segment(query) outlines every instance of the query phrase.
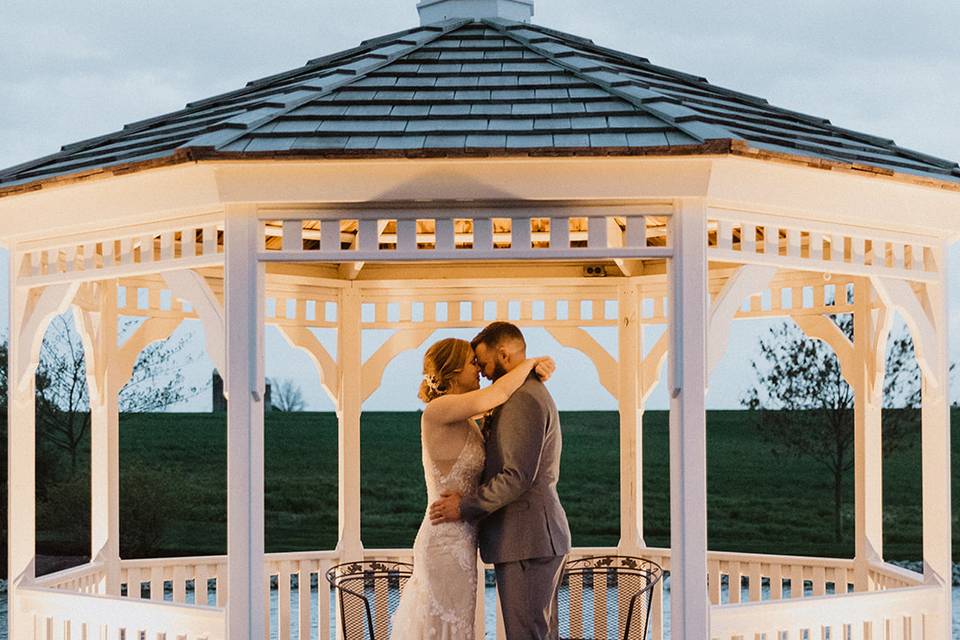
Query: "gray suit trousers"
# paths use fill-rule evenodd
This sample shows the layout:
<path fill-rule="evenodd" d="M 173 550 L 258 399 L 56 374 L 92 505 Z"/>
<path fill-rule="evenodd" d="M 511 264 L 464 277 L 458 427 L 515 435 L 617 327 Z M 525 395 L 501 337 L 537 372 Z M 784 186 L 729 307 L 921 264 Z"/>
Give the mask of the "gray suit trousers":
<path fill-rule="evenodd" d="M 495 564 L 497 585 L 507 640 L 556 640 L 558 635 L 557 595 L 565 556 L 543 557 Z"/>

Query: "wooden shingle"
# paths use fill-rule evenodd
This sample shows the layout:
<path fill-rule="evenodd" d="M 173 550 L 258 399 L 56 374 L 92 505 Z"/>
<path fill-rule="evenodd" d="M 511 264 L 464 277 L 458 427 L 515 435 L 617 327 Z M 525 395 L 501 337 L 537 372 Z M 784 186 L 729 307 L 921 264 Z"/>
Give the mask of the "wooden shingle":
<path fill-rule="evenodd" d="M 480 21 L 453 20 L 372 39 L 353 49 L 312 60 L 302 67 L 250 82 L 242 89 L 190 103 L 182 110 L 134 123 L 114 133 L 65 146 L 58 153 L 0 171 L 0 189 L 62 175 L 186 154 L 191 149 L 204 149 L 204 158 L 227 152 L 233 158 L 281 152 L 300 156 L 344 154 L 375 157 L 380 152 L 428 151 L 437 155 L 475 150 L 488 154 L 551 150 L 554 155 L 589 150 L 615 154 L 637 149 L 691 152 L 713 140 L 726 140 L 776 153 L 907 173 L 954 183 L 960 182 L 960 168 L 956 163 L 907 150 L 886 139 L 837 127 L 824 118 L 779 108 L 760 98 L 711 84 L 699 76 L 653 65 L 645 58 L 601 47 L 589 40 L 535 25 L 493 19 Z"/>

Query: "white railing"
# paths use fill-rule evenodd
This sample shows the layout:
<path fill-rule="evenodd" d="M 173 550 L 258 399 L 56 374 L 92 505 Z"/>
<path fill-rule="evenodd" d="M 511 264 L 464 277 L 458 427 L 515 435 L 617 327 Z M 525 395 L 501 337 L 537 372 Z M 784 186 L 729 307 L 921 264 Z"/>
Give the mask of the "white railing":
<path fill-rule="evenodd" d="M 918 586 L 922 585 L 924 582 L 922 574 L 894 565 L 885 563 L 873 563 L 869 569 L 868 574 L 872 590 L 881 591 L 879 590 L 895 589 Z"/>
<path fill-rule="evenodd" d="M 129 640 L 164 638 L 168 640 L 226 640 L 226 624 L 225 611 L 217 608 L 160 603 L 101 595 L 93 595 L 35 586 L 17 587 L 15 601 L 19 614 L 25 614 L 27 623 L 33 622 L 34 637 L 66 640 L 96 638 L 125 638 Z"/>
<path fill-rule="evenodd" d="M 314 636 L 319 640 L 329 640 L 332 616 L 330 586 L 326 579 L 326 572 L 336 564 L 338 556 L 336 552 L 295 552 L 291 553 L 268 554 L 265 569 L 268 617 L 266 626 L 271 635 L 283 640 L 311 640 Z M 317 613 L 316 618 L 317 636 L 312 635 L 312 611 L 315 607 Z M 270 605 L 271 593 L 276 590 L 277 606 L 275 612 Z M 291 597 L 295 591 L 296 599 Z"/>
<path fill-rule="evenodd" d="M 261 212 L 263 244 L 258 259 L 266 261 L 318 261 L 341 262 L 368 261 L 572 259 L 586 258 L 665 258 L 671 255 L 668 220 L 671 212 L 669 207 L 625 204 L 574 205 L 541 203 L 527 206 L 474 206 L 454 202 L 448 207 L 417 208 L 389 205 L 372 210 L 287 211 Z"/>
<path fill-rule="evenodd" d="M 102 562 L 92 562 L 41 576 L 34 581 L 34 586 L 90 594 L 103 593 L 105 574 Z"/>
<path fill-rule="evenodd" d="M 711 611 L 711 640 L 738 640 L 748 638 L 762 640 L 827 639 L 885 640 L 892 639 L 922 640 L 940 638 L 936 630 L 930 636 L 926 632 L 925 620 L 933 614 L 942 614 L 943 588 L 934 585 L 860 593 L 848 593 L 837 597 L 823 596 L 786 600 L 748 603 L 736 605 L 713 605 Z"/>
<path fill-rule="evenodd" d="M 881 562 L 868 568 L 870 592 L 853 593 L 853 560 L 722 552 L 708 553 L 708 586 L 711 605 L 711 638 L 725 640 L 741 637 L 769 640 L 822 637 L 822 629 L 833 629 L 829 638 L 886 639 L 870 629 L 893 629 L 890 636 L 922 640 L 923 618 L 939 611 L 942 588 L 924 586 L 921 574 Z M 169 631 L 168 640 L 179 637 L 216 639 L 225 620 L 227 556 L 122 560 L 120 571 L 122 597 L 103 595 L 106 571 L 99 562 L 41 577 L 30 587 L 19 589 L 41 629 L 98 629 L 108 620 L 116 629 Z M 340 560 L 338 551 L 267 553 L 265 573 L 269 636 L 281 640 L 331 640 L 336 608 L 325 573 Z M 654 588 L 649 620 L 650 640 L 661 640 L 667 636 L 663 579 Z M 618 602 L 613 583 L 601 594 L 595 584 L 591 594 L 609 603 L 612 618 L 591 618 L 596 633 L 621 618 L 614 604 Z M 485 637 L 487 618 L 500 619 L 486 608 L 484 571 L 493 567 L 482 567 L 478 586 L 477 637 Z M 374 549 L 365 551 L 365 559 L 413 562 L 412 549 Z M 659 564 L 667 574 L 670 570 L 670 549 L 648 548 L 636 554 Z M 576 548 L 569 559 L 616 554 L 615 548 Z M 503 640 L 505 636 L 499 621 L 492 637 Z"/>
<path fill-rule="evenodd" d="M 880 275 L 923 281 L 935 279 L 937 271 L 934 256 L 936 244 L 934 239 L 928 236 L 853 227 L 728 210 L 711 209 L 708 214 L 708 255 L 711 260 L 737 263 L 766 264 L 794 269 L 867 276 Z"/>
<path fill-rule="evenodd" d="M 89 234 L 22 243 L 16 247 L 19 269 L 17 285 L 27 287 L 66 281 L 86 281 L 180 269 L 220 265 L 223 261 L 222 216 L 207 217 L 142 225 Z"/>
<path fill-rule="evenodd" d="M 809 596 L 820 596 L 830 594 L 844 594 L 852 590 L 853 561 L 845 559 L 718 552 L 710 552 L 708 559 L 708 590 L 711 604 L 716 605 L 767 600 L 796 599 Z M 723 586 L 725 582 L 727 588 L 724 593 Z"/>
<path fill-rule="evenodd" d="M 227 556 L 204 556 L 198 557 L 122 560 L 120 575 L 121 591 L 127 598 L 136 599 L 146 598 L 155 601 L 165 601 L 169 594 L 169 601 L 178 604 L 186 603 L 224 607 L 227 596 Z"/>

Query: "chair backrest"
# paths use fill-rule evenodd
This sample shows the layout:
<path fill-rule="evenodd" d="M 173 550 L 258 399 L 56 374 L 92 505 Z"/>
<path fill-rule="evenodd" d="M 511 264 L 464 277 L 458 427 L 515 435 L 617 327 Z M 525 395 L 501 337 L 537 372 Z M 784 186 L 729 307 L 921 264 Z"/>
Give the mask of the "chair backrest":
<path fill-rule="evenodd" d="M 399 603 L 403 588 L 412 574 L 413 564 L 388 561 L 362 561 L 334 566 L 326 574 L 327 580 L 336 591 L 340 610 L 340 622 L 344 640 L 388 640 L 390 632 L 390 621 Z"/>
<path fill-rule="evenodd" d="M 568 561 L 565 566 L 558 598 L 558 608 L 560 615 L 560 637 L 569 640 L 645 640 L 654 587 L 663 575 L 661 567 L 649 560 L 628 556 L 600 556 Z"/>

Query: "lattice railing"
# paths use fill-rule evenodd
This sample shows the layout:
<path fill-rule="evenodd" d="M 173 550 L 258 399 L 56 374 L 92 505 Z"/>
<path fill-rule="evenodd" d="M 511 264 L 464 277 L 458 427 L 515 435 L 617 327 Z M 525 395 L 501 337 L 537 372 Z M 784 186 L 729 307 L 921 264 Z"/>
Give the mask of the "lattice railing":
<path fill-rule="evenodd" d="M 18 285 L 33 286 L 67 280 L 87 281 L 140 273 L 156 272 L 179 268 L 192 268 L 222 264 L 223 252 L 222 222 L 205 219 L 143 226 L 115 231 L 107 231 L 92 235 L 25 243 L 17 248 L 19 263 Z"/>
<path fill-rule="evenodd" d="M 711 210 L 708 219 L 708 253 L 710 260 L 773 265 L 787 268 L 859 275 L 880 275 L 920 280 L 932 280 L 938 271 L 934 258 L 935 243 L 933 238 L 905 233 L 894 233 L 835 224 L 827 224 L 731 211 Z"/>
<path fill-rule="evenodd" d="M 579 279 L 563 285 L 492 287 L 446 286 L 393 286 L 379 289 L 376 283 L 362 283 L 362 326 L 366 329 L 400 329 L 437 327 L 478 327 L 496 319 L 506 319 L 523 326 L 614 326 L 619 318 L 616 279 Z M 813 277 L 802 272 L 790 272 L 777 276 L 768 288 L 744 299 L 736 318 L 782 317 L 794 315 L 840 314 L 853 312 L 856 278 L 842 275 Z M 265 320 L 271 325 L 337 329 L 339 286 L 305 284 L 299 285 L 275 284 L 268 278 L 265 300 Z M 186 303 L 174 296 L 164 282 L 156 277 L 121 278 L 118 294 L 118 310 L 123 317 L 196 317 L 195 311 Z M 638 283 L 638 315 L 643 324 L 666 324 L 669 305 L 668 288 L 665 278 Z M 716 297 L 730 273 L 711 275 L 710 292 Z M 218 297 L 222 297 L 222 279 L 209 279 L 210 286 Z"/>
<path fill-rule="evenodd" d="M 661 258 L 670 256 L 669 209 L 624 205 L 541 207 L 468 208 L 444 210 L 389 208 L 379 212 L 280 212 L 263 222 L 263 250 L 259 259 L 270 261 L 318 261 L 341 262 L 366 261 L 574 259 L 583 258 Z"/>
<path fill-rule="evenodd" d="M 845 314 L 853 312 L 856 292 L 856 278 L 842 275 L 813 275 L 802 272 L 782 273 L 774 278 L 769 287 L 762 291 L 756 292 L 744 299 L 736 317 L 745 318 L 781 317 L 801 315 Z M 720 292 L 726 280 L 726 277 L 711 279 L 710 292 L 714 298 Z"/>

